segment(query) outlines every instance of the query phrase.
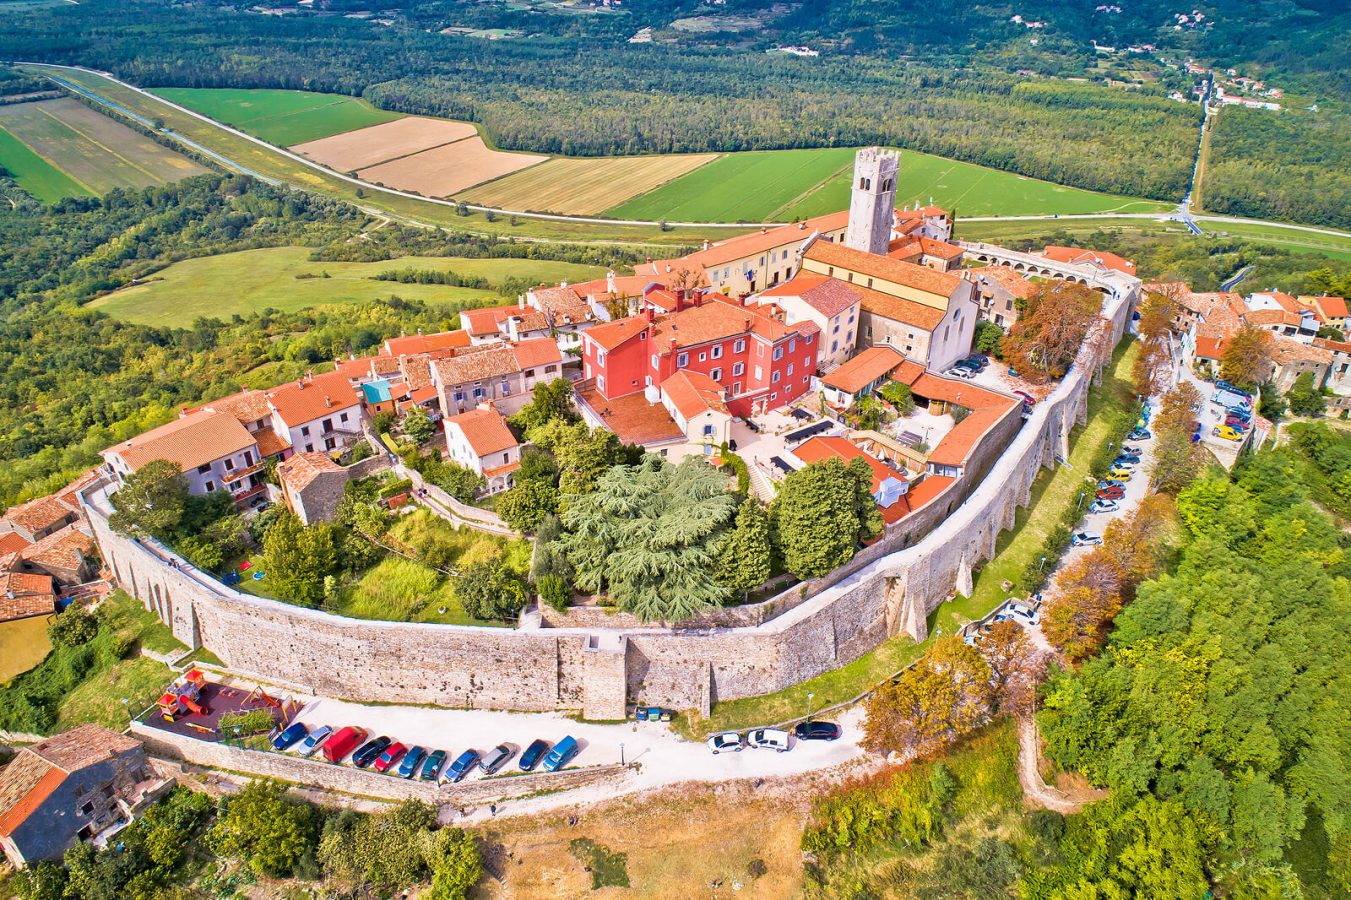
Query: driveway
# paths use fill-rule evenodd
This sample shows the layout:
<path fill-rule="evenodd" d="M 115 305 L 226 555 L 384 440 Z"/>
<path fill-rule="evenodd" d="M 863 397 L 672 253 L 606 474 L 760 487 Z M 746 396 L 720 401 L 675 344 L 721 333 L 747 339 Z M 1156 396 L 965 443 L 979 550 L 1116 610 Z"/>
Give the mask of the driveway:
<path fill-rule="evenodd" d="M 406 744 L 447 750 L 450 759 L 471 748 L 483 753 L 501 743 L 513 744 L 518 753 L 538 737 L 553 743 L 571 734 L 582 747 L 572 766 L 611 765 L 622 761 L 637 764 L 627 781 L 499 804 L 499 809 L 516 814 L 565 806 L 686 782 L 709 782 L 796 776 L 862 760 L 866 754 L 858 744 L 864 711 L 857 707 L 829 718 L 843 726 L 843 738 L 833 742 L 794 742 L 787 754 L 748 748 L 740 752 L 712 755 L 704 744 L 686 741 L 662 723 L 595 724 L 579 722 L 561 713 L 525 713 L 485 710 L 451 710 L 425 707 L 372 706 L 325 698 L 309 699 L 296 719 L 310 727 L 360 725 L 374 735 L 388 735 Z M 488 815 L 481 810 L 469 817 Z"/>

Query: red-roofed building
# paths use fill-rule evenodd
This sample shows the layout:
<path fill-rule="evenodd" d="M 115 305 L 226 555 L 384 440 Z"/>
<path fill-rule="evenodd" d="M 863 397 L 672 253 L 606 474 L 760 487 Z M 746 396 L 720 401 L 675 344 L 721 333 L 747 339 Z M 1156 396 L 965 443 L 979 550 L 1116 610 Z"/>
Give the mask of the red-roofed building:
<path fill-rule="evenodd" d="M 1008 329 L 1018 320 L 1018 304 L 1029 297 L 1034 287 L 1033 283 L 1012 269 L 1004 266 L 995 265 L 979 268 L 962 270 L 961 275 L 976 286 L 976 297 L 982 318 Z"/>
<path fill-rule="evenodd" d="M 691 443 L 701 443 L 711 449 L 731 440 L 731 415 L 725 402 L 723 387 L 707 375 L 693 370 L 679 370 L 661 383 L 661 402 Z"/>
<path fill-rule="evenodd" d="M 504 417 L 490 406 L 471 410 L 445 419 L 448 456 L 453 460 L 484 477 L 488 495 L 509 489 L 513 483 L 513 473 L 520 465 L 520 445 L 510 430 Z"/>
<path fill-rule="evenodd" d="M 1132 276 L 1136 276 L 1136 266 L 1134 262 L 1111 252 L 1072 247 L 1047 245 L 1042 254 L 1046 258 L 1063 263 L 1093 266 L 1100 269 L 1117 271 Z"/>
<path fill-rule="evenodd" d="M 411 355 L 440 351 L 461 349 L 470 346 L 471 340 L 468 331 L 462 329 L 428 335 L 418 334 L 387 339 L 383 346 L 383 355 L 395 358 Z"/>
<path fill-rule="evenodd" d="M 699 372 L 723 387 L 728 409 L 734 415 L 745 416 L 791 403 L 808 391 L 817 366 L 819 329 L 812 323 L 788 325 L 772 317 L 766 307 L 744 306 L 715 293 L 693 296 L 693 305 L 659 318 L 651 308 L 641 315 L 597 326 L 584 333 L 583 374 L 606 399 L 614 399 L 650 389 L 649 401 L 658 401 L 662 382 L 680 370 Z"/>
<path fill-rule="evenodd" d="M 1345 298 L 1329 296 L 1301 296 L 1296 299 L 1300 304 L 1314 311 L 1322 324 L 1342 331 L 1344 335 L 1348 327 L 1348 322 L 1351 318 Z"/>
<path fill-rule="evenodd" d="M 786 324 L 807 321 L 815 323 L 822 332 L 819 369 L 829 372 L 853 356 L 856 345 L 861 299 L 860 294 L 843 280 L 801 270 L 788 281 L 759 293 L 755 299 L 761 304 L 772 303 L 784 311 Z"/>
<path fill-rule="evenodd" d="M 255 437 L 232 415 L 200 408 L 164 425 L 105 449 L 101 453 L 111 473 L 120 481 L 151 461 L 164 460 L 178 464 L 192 494 L 201 495 L 219 490 L 228 490 L 237 503 L 243 504 L 262 494 L 265 488 L 261 476 L 262 458 Z"/>
<path fill-rule="evenodd" d="M 795 448 L 788 454 L 805 464 L 821 462 L 832 458 L 839 459 L 847 464 L 851 459 L 863 459 L 873 472 L 872 494 L 880 509 L 885 523 L 889 525 L 899 520 L 912 510 L 906 499 L 910 484 L 904 474 L 893 470 L 876 458 L 864 452 L 853 443 L 843 437 L 814 436 Z"/>
<path fill-rule="evenodd" d="M 476 407 L 485 402 L 503 402 L 509 408 L 524 405 L 536 383 L 550 381 L 562 376 L 562 354 L 553 338 L 544 337 L 525 340 L 518 343 L 503 343 L 473 348 L 453 356 L 432 360 L 431 383 L 435 386 L 443 414 L 451 416 Z"/>
<path fill-rule="evenodd" d="M 276 467 L 276 474 L 285 502 L 304 525 L 334 520 L 348 480 L 348 472 L 325 454 L 316 452 L 308 453 L 302 452 L 291 456 Z"/>
<path fill-rule="evenodd" d="M 472 345 L 479 345 L 548 337 L 550 329 L 544 313 L 526 306 L 523 298 L 518 304 L 462 311 L 460 317 L 464 330 L 469 333 Z"/>
<path fill-rule="evenodd" d="M 276 433 L 284 438 L 295 452 L 335 451 L 343 449 L 361 436 L 362 396 L 345 374 L 336 371 L 319 375 L 309 375 L 267 391 L 266 395 L 272 411 L 272 424 Z"/>
<path fill-rule="evenodd" d="M 839 409 L 848 409 L 861 397 L 870 395 L 891 373 L 905 361 L 905 357 L 891 347 L 873 347 L 859 353 L 847 362 L 821 378 L 821 387 L 827 403 Z"/>

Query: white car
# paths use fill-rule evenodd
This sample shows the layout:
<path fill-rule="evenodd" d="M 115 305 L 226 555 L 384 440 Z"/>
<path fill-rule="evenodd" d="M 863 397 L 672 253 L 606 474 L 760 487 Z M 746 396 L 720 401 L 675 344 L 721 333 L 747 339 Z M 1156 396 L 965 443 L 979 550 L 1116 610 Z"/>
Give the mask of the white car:
<path fill-rule="evenodd" d="M 746 745 L 757 749 L 772 749 L 780 753 L 789 751 L 790 734 L 783 729 L 762 728 L 752 730 L 746 734 Z"/>
<path fill-rule="evenodd" d="M 317 727 L 309 732 L 307 736 L 296 749 L 297 752 L 306 757 L 312 756 L 333 733 L 333 729 L 327 725 Z"/>
<path fill-rule="evenodd" d="M 706 741 L 706 745 L 714 755 L 724 752 L 739 752 L 745 748 L 741 735 L 736 732 L 724 732 L 711 735 Z"/>
<path fill-rule="evenodd" d="M 1095 514 L 1115 512 L 1120 508 L 1118 503 L 1114 501 L 1097 500 L 1089 507 L 1089 512 Z"/>
<path fill-rule="evenodd" d="M 968 380 L 974 379 L 978 373 L 965 367 L 956 366 L 944 372 L 944 376 Z"/>
<path fill-rule="evenodd" d="M 1089 532 L 1080 532 L 1072 535 L 1070 543 L 1074 546 L 1080 546 L 1099 545 L 1103 542 L 1101 535 Z"/>

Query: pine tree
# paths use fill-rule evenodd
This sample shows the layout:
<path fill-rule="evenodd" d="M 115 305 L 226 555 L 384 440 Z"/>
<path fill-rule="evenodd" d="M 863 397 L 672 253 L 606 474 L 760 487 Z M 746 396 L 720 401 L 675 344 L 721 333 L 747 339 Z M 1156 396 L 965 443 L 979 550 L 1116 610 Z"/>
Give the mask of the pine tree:
<path fill-rule="evenodd" d="M 738 510 L 734 528 L 723 542 L 717 555 L 717 578 L 727 589 L 745 594 L 761 585 L 769 578 L 771 571 L 771 550 L 769 520 L 767 514 L 757 501 L 747 497 Z"/>

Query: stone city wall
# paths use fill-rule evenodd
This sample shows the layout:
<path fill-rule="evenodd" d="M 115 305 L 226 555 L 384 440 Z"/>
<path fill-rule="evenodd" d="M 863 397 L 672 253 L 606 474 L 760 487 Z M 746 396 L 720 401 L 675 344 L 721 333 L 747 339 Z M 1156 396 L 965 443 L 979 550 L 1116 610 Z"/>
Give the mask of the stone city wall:
<path fill-rule="evenodd" d="M 1029 501 L 1031 485 L 1039 470 L 1067 452 L 1069 431 L 1086 415 L 1087 392 L 1096 367 L 1077 364 L 1019 430 L 1016 416 L 999 425 L 970 467 L 988 473 L 928 505 L 916 518 L 929 532 L 911 544 L 912 530 L 879 542 L 830 578 L 808 585 L 808 597 L 797 587 L 766 603 L 737 608 L 747 624 L 674 629 L 654 627 L 572 627 L 520 630 L 350 619 L 236 592 L 157 545 L 116 534 L 109 528 L 106 487 L 94 486 L 81 493 L 91 526 L 118 584 L 153 609 L 188 647 L 208 646 L 233 672 L 295 687 L 307 693 L 362 702 L 423 703 L 449 707 L 486 707 L 525 710 L 578 709 L 589 718 L 612 719 L 627 700 L 706 711 L 714 702 L 774 692 L 852 661 L 902 630 L 921 640 L 927 633 L 926 616 L 955 591 L 970 592 L 972 571 L 993 555 L 998 532 L 1013 526 L 1015 509 Z M 1113 343 L 1121 336 L 1135 296 L 1110 297 L 1106 310 Z M 756 612 L 756 605 L 773 611 L 772 618 Z"/>
<path fill-rule="evenodd" d="M 618 765 L 573 768 L 554 773 L 539 771 L 533 773 L 477 779 L 456 784 L 434 784 L 417 779 L 406 779 L 348 766 L 331 764 L 323 760 L 241 748 L 220 743 L 197 740 L 133 721 L 128 731 L 144 743 L 149 753 L 206 767 L 231 771 L 359 796 L 392 800 L 419 799 L 435 805 L 448 804 L 465 806 L 480 805 L 544 791 L 566 790 L 623 777 L 626 768 Z"/>

